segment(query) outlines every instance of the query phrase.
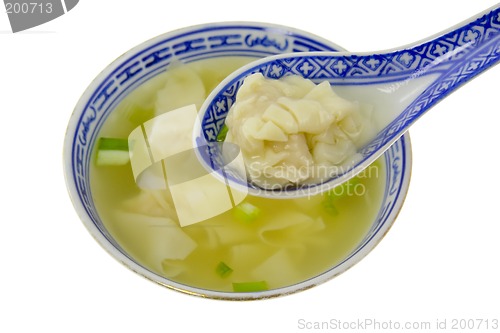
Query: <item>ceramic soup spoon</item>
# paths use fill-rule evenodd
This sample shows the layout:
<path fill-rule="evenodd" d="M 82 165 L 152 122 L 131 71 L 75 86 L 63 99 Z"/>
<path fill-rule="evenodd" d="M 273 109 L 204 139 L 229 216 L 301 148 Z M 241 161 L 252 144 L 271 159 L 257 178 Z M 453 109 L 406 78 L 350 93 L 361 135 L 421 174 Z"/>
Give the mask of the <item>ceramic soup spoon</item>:
<path fill-rule="evenodd" d="M 204 141 L 210 149 L 201 153 L 202 163 L 219 172 L 223 170 L 223 179 L 238 186 L 247 186 L 248 192 L 255 195 L 279 198 L 305 196 L 330 189 L 346 181 L 370 165 L 428 110 L 445 97 L 476 76 L 499 62 L 500 58 L 500 5 L 497 5 L 458 25 L 426 40 L 393 50 L 371 53 L 327 52 L 308 52 L 284 54 L 261 59 L 233 73 L 214 90 L 200 110 L 201 130 L 195 134 L 197 144 Z M 289 186 L 271 190 L 261 188 L 223 167 L 225 163 L 221 157 L 221 149 L 215 144 L 217 133 L 222 127 L 230 106 L 235 103 L 236 95 L 246 77 L 258 71 L 268 78 L 279 79 L 290 74 L 299 75 L 316 83 L 326 80 L 330 82 L 334 91 L 344 98 L 372 105 L 378 131 L 375 136 L 359 149 L 361 159 L 349 168 L 319 184 L 307 184 L 299 186 Z"/>

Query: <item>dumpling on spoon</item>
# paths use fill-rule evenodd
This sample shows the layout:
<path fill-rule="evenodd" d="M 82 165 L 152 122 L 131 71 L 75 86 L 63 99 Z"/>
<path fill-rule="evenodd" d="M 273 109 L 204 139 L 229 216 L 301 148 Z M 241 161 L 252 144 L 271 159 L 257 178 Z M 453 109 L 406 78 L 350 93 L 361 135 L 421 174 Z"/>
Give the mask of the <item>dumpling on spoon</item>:
<path fill-rule="evenodd" d="M 247 175 L 252 182 L 265 189 L 277 189 L 290 184 L 297 185 L 311 183 L 318 183 L 334 176 L 359 158 L 357 150 L 364 141 L 373 131 L 373 124 L 371 120 L 371 109 L 338 96 L 327 81 L 317 84 L 307 79 L 294 75 L 287 76 L 278 80 L 265 78 L 262 74 L 256 73 L 246 78 L 236 96 L 236 101 L 230 109 L 226 119 L 227 133 L 225 141 L 239 146 L 243 156 Z"/>

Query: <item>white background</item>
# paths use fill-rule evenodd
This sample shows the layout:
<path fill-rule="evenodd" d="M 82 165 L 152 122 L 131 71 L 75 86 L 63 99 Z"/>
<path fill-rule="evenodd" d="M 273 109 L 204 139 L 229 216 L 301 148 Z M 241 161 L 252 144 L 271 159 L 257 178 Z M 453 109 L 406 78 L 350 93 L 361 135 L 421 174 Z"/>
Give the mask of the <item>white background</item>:
<path fill-rule="evenodd" d="M 105 252 L 89 234 L 75 213 L 66 190 L 62 166 L 62 149 L 66 125 L 74 106 L 87 85 L 107 64 L 132 47 L 152 37 L 171 30 L 199 23 L 234 20 L 263 21 L 291 26 L 315 33 L 353 51 L 367 51 L 391 48 L 417 41 L 439 32 L 495 4 L 497 0 L 473 1 L 438 0 L 406 1 L 287 1 L 254 0 L 245 2 L 219 0 L 203 1 L 158 1 L 82 0 L 75 8 L 60 18 L 22 33 L 12 34 L 3 7 L 0 13 L 0 194 L 0 332 L 302 332 L 299 319 L 308 322 L 338 320 L 345 321 L 371 319 L 381 322 L 431 322 L 434 329 L 436 320 L 447 320 L 448 329 L 453 319 L 500 319 L 499 254 L 500 250 L 499 179 L 500 67 L 489 70 L 440 103 L 410 129 L 414 158 L 411 186 L 404 206 L 394 226 L 378 247 L 352 269 L 327 283 L 301 293 L 271 300 L 247 302 L 214 301 L 186 295 L 163 288 L 129 271 Z M 375 331 L 370 326 L 363 331 Z"/>

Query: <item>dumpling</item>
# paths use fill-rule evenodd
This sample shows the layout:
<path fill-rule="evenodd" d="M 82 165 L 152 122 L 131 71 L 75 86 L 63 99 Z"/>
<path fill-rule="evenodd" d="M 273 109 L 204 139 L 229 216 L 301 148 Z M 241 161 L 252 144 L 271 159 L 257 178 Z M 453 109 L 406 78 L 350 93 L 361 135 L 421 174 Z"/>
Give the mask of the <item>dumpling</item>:
<path fill-rule="evenodd" d="M 266 109 L 262 115 L 262 119 L 265 121 L 271 121 L 283 130 L 287 134 L 294 134 L 298 133 L 299 129 L 298 123 L 295 118 L 291 113 L 281 106 L 273 104 Z"/>
<path fill-rule="evenodd" d="M 358 158 L 357 149 L 361 140 L 370 136 L 371 118 L 362 112 L 359 104 L 342 98 L 333 91 L 329 83 L 325 81 L 317 85 L 311 81 L 298 76 L 287 76 L 279 80 L 267 79 L 259 72 L 245 79 L 236 96 L 236 101 L 230 109 L 226 119 L 228 130 L 226 141 L 238 145 L 241 149 L 247 171 L 248 178 L 256 184 L 264 188 L 277 189 L 276 186 L 296 185 L 305 183 L 320 182 L 338 172 L 339 167 L 351 164 Z"/>
<path fill-rule="evenodd" d="M 277 100 L 278 104 L 288 110 L 296 120 L 299 132 L 317 134 L 326 130 L 331 124 L 334 119 L 332 115 L 325 111 L 320 102 L 314 100 L 304 99 L 293 99 L 286 97 L 282 97 Z"/>

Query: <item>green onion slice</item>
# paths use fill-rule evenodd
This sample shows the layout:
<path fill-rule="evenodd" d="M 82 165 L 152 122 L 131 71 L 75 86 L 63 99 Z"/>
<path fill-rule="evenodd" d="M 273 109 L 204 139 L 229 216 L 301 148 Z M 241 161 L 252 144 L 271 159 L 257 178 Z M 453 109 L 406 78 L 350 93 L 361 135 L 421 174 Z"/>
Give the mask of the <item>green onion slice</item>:
<path fill-rule="evenodd" d="M 233 282 L 233 291 L 238 292 L 248 292 L 263 291 L 268 290 L 268 286 L 266 281 L 256 281 L 254 282 Z"/>
<path fill-rule="evenodd" d="M 233 271 L 234 270 L 225 263 L 221 261 L 217 266 L 216 269 L 216 273 L 222 278 L 224 278 L 230 275 Z"/>

